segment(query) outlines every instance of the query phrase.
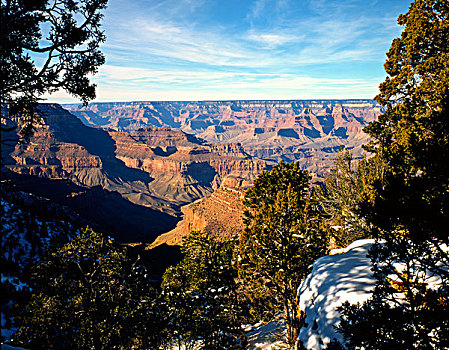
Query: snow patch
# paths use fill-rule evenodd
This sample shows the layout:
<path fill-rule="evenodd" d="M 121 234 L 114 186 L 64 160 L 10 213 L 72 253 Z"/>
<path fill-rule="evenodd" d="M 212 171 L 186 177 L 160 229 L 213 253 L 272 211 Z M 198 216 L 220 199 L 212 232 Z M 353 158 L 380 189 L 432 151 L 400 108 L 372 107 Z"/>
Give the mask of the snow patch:
<path fill-rule="evenodd" d="M 344 249 L 339 249 L 336 255 L 325 256 L 315 261 L 312 272 L 305 278 L 298 289 L 299 301 L 299 308 L 305 312 L 305 325 L 300 331 L 299 338 L 307 349 L 314 350 L 321 350 L 335 338 L 343 343 L 343 336 L 336 332 L 334 326 L 340 322 L 340 314 L 336 309 L 348 300 L 351 304 L 366 301 L 371 295 L 376 281 L 371 270 L 372 266 L 371 259 L 367 256 L 369 250 L 374 243 L 373 239 L 357 240 Z"/>

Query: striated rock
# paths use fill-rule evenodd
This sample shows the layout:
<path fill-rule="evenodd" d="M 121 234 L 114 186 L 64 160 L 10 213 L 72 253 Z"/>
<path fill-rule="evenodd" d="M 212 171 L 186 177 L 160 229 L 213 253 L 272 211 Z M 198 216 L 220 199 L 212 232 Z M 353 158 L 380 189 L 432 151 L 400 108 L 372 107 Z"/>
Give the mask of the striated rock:
<path fill-rule="evenodd" d="M 211 144 L 179 130 L 175 131 L 165 127 L 145 127 L 131 133 L 88 127 L 75 117 L 57 105 L 43 105 L 39 108 L 45 119 L 46 125 L 36 130 L 29 143 L 18 144 L 14 148 L 2 149 L 5 167 L 16 173 L 24 175 L 33 175 L 49 179 L 66 179 L 77 185 L 88 188 L 98 187 L 107 191 L 117 192 L 125 199 L 135 204 L 168 214 L 175 220 L 180 214 L 180 207 L 214 192 L 228 176 L 239 177 L 250 183 L 261 171 L 268 168 L 266 163 L 247 154 L 240 144 Z M 152 226 L 155 232 L 161 232 L 160 224 L 155 222 Z M 148 233 L 148 242 L 155 238 L 154 233 Z M 88 191 L 93 195 L 98 194 L 102 191 Z M 165 220 L 172 225 L 174 220 Z M 158 216 L 151 211 L 151 216 Z M 126 210 L 137 211 L 129 208 Z"/>
<path fill-rule="evenodd" d="M 211 194 L 188 205 L 182 207 L 183 219 L 177 225 L 175 229 L 158 237 L 147 249 L 152 249 L 162 244 L 173 245 L 181 245 L 183 237 L 187 235 L 192 231 L 199 231 L 215 233 L 220 235 L 221 237 L 228 238 L 243 231 L 244 225 L 242 220 L 244 207 L 242 202 L 244 195 L 244 186 L 250 184 L 241 178 L 228 177 L 217 190 Z"/>
<path fill-rule="evenodd" d="M 229 101 L 153 102 L 95 103 L 86 108 L 73 105 L 65 106 L 88 123 L 110 127 L 116 130 L 136 131 L 136 125 L 161 126 L 176 128 L 195 135 L 211 143 L 229 143 L 242 145 L 249 155 L 271 162 L 277 162 L 282 159 L 286 161 L 298 161 L 316 177 L 322 177 L 333 163 L 336 153 L 342 148 L 352 149 L 355 157 L 362 157 L 361 144 L 366 143 L 369 137 L 361 131 L 370 121 L 375 120 L 382 111 L 380 106 L 372 100 L 293 100 L 289 101 Z"/>

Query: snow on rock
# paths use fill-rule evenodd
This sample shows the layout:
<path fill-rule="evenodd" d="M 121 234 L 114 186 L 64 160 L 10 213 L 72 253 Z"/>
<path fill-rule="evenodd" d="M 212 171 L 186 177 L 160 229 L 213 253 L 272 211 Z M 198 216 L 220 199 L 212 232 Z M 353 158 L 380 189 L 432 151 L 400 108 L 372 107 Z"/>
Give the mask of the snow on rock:
<path fill-rule="evenodd" d="M 283 345 L 282 338 L 285 338 L 285 322 L 282 314 L 279 314 L 274 320 L 266 324 L 261 322 L 254 325 L 248 326 L 248 329 L 245 329 L 248 342 L 248 349 L 261 350 L 270 350 L 279 349 Z"/>
<path fill-rule="evenodd" d="M 15 347 L 5 344 L 1 344 L 1 350 L 26 350 L 26 349 L 19 347 Z"/>
<path fill-rule="evenodd" d="M 327 344 L 335 338 L 343 343 L 343 336 L 336 332 L 334 326 L 340 322 L 340 314 L 336 309 L 346 301 L 351 303 L 363 302 L 370 297 L 376 281 L 371 270 L 372 265 L 370 259 L 367 255 L 374 241 L 373 239 L 357 240 L 346 248 L 331 252 L 335 255 L 325 256 L 314 262 L 312 271 L 301 284 L 298 290 L 299 299 L 299 308 L 305 312 L 305 326 L 300 330 L 299 338 L 308 350 L 320 350 L 325 348 Z"/>

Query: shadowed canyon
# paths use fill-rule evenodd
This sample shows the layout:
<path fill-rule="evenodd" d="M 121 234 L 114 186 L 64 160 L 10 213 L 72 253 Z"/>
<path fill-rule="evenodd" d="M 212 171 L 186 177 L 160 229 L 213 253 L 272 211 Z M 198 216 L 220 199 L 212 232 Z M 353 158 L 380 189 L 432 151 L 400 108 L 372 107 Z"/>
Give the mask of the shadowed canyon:
<path fill-rule="evenodd" d="M 37 129 L 28 143 L 1 148 L 6 170 L 2 176 L 11 177 L 25 190 L 49 197 L 75 210 L 98 226 L 111 232 L 122 242 L 142 242 L 153 247 L 163 243 L 180 244 L 182 236 L 193 230 L 212 230 L 226 236 L 242 229 L 242 200 L 244 193 L 257 175 L 279 161 L 297 161 L 313 175 L 315 181 L 321 180 L 332 165 L 338 151 L 343 148 L 351 150 L 356 158 L 362 156 L 361 144 L 366 143 L 367 137 L 361 129 L 381 113 L 381 108 L 372 100 L 317 101 L 233 101 L 93 103 L 86 107 L 75 105 L 40 105 L 40 111 L 46 124 Z"/>

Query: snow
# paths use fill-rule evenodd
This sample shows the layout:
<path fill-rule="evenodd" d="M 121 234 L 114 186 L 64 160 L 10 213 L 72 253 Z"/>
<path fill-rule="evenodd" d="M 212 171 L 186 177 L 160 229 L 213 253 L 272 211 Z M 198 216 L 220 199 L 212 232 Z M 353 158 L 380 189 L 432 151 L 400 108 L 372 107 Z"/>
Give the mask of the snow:
<path fill-rule="evenodd" d="M 351 304 L 366 301 L 371 295 L 376 281 L 371 270 L 372 265 L 370 259 L 366 256 L 374 241 L 373 239 L 357 240 L 346 248 L 332 251 L 333 255 L 325 256 L 314 262 L 312 271 L 301 284 L 298 290 L 300 309 L 305 312 L 305 327 L 301 328 L 299 338 L 307 349 L 314 350 L 320 350 L 325 348 L 327 344 L 335 338 L 343 343 L 342 334 L 337 333 L 334 327 L 340 321 L 340 314 L 336 309 L 348 300 Z"/>
<path fill-rule="evenodd" d="M 9 191 L 0 186 L 0 205 L 1 229 L 0 246 L 2 253 L 2 263 L 5 267 L 0 276 L 0 287 L 4 288 L 12 286 L 13 290 L 10 300 L 1 301 L 1 335 L 7 342 L 16 329 L 13 325 L 14 306 L 21 292 L 32 290 L 24 281 L 23 272 L 25 267 L 35 263 L 40 260 L 44 252 L 50 245 L 52 241 L 63 242 L 68 241 L 70 237 L 79 233 L 69 221 L 60 221 L 60 214 L 67 215 L 63 210 L 56 206 L 49 206 L 47 200 L 18 191 Z"/>
<path fill-rule="evenodd" d="M 245 329 L 248 341 L 248 349 L 261 350 L 270 350 L 279 349 L 283 344 L 282 339 L 285 338 L 285 323 L 281 313 L 274 320 L 270 322 L 265 324 L 261 322 L 257 324 L 250 326 L 246 326 L 249 327 Z"/>
<path fill-rule="evenodd" d="M 15 347 L 5 344 L 1 344 L 1 350 L 26 350 L 23 348 Z"/>

